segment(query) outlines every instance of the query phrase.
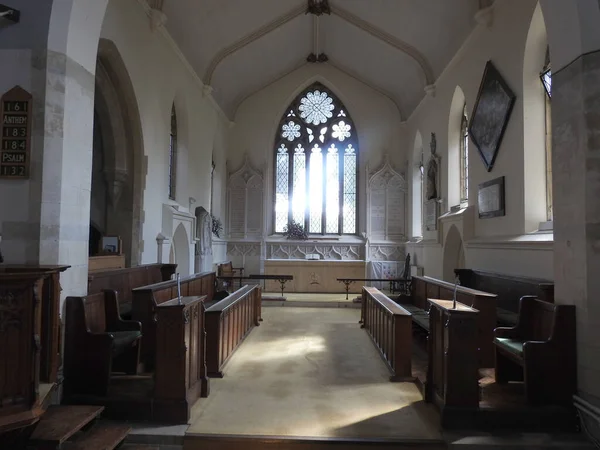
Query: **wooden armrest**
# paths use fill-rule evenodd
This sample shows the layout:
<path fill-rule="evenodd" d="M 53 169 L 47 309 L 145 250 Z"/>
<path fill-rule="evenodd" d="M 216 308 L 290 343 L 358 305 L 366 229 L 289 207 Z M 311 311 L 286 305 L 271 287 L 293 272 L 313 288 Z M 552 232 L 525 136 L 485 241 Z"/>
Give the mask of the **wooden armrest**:
<path fill-rule="evenodd" d="M 498 327 L 494 329 L 494 337 L 499 338 L 519 339 L 519 333 L 517 327 Z"/>

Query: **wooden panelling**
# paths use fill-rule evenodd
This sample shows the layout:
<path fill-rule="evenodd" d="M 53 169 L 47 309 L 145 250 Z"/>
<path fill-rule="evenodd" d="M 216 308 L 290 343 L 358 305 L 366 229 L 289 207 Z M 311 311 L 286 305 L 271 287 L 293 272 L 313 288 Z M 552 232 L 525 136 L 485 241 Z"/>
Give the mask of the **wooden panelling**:
<path fill-rule="evenodd" d="M 141 358 L 146 370 L 151 370 L 155 367 L 156 341 L 156 307 L 161 304 L 177 297 L 177 280 L 171 280 L 135 288 L 132 292 L 132 318 L 142 323 L 142 354 Z M 180 280 L 181 290 L 181 295 L 193 297 L 198 296 L 204 296 L 207 302 L 212 301 L 212 296 L 214 292 L 215 272 L 205 272 L 185 277 Z"/>
<path fill-rule="evenodd" d="M 145 286 L 169 280 L 176 271 L 177 264 L 149 264 L 130 268 L 109 270 L 96 272 L 88 274 L 88 294 L 95 294 L 107 290 L 117 291 L 118 295 L 121 315 L 131 314 L 132 290 L 138 287 Z"/>
<path fill-rule="evenodd" d="M 377 289 L 372 287 L 363 287 L 362 294 L 362 327 L 368 332 L 384 359 L 392 375 L 390 381 L 409 381 L 414 380 L 411 369 L 412 347 L 412 323 L 411 314 L 391 300 Z"/>
<path fill-rule="evenodd" d="M 268 275 L 293 275 L 294 279 L 286 284 L 284 292 L 325 293 L 345 293 L 345 286 L 336 280 L 339 278 L 365 278 L 366 272 L 366 265 L 365 261 L 318 260 L 314 261 L 306 260 L 266 260 L 264 273 Z M 266 285 L 266 292 L 280 292 L 280 284 L 273 280 L 267 280 Z M 350 293 L 360 293 L 362 285 L 354 282 L 350 287 Z"/>
<path fill-rule="evenodd" d="M 442 426 L 445 424 L 445 417 L 452 414 L 452 409 L 477 409 L 479 405 L 479 398 L 477 348 L 477 311 L 458 302 L 455 310 L 452 301 L 435 299 L 428 299 L 432 306 L 430 310 L 430 332 L 428 342 L 428 353 L 429 357 L 426 387 L 426 401 L 434 403 L 440 409 Z"/>
<path fill-rule="evenodd" d="M 207 354 L 206 358 L 209 377 L 223 377 L 223 369 L 226 363 L 253 327 L 259 326 L 261 314 L 261 287 L 255 286 L 244 286 L 206 310 Z"/>
<path fill-rule="evenodd" d="M 206 296 L 187 296 L 180 299 L 174 299 L 156 306 L 157 327 L 155 387 L 154 394 L 158 410 L 154 418 L 174 423 L 185 423 L 189 420 L 191 407 L 200 396 L 207 397 L 209 392 L 209 381 L 207 377 L 205 350 L 206 345 L 204 321 L 205 317 L 204 303 Z"/>
<path fill-rule="evenodd" d="M 477 323 L 478 358 L 480 367 L 494 367 L 494 356 L 493 331 L 497 325 L 496 295 L 491 293 L 476 290 L 458 285 L 456 289 L 458 302 L 478 310 Z M 426 277 L 412 276 L 412 294 L 410 298 L 402 297 L 401 301 L 409 301 L 414 305 L 426 311 L 430 308 L 428 299 L 436 299 L 449 300 L 453 299 L 455 286 L 451 283 L 425 276 Z"/>

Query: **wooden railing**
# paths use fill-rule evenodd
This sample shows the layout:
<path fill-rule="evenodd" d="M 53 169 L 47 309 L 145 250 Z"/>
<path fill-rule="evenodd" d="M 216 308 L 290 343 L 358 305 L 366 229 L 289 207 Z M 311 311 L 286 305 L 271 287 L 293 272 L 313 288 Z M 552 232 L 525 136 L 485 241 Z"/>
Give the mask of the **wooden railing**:
<path fill-rule="evenodd" d="M 411 364 L 412 352 L 412 321 L 411 314 L 391 300 L 377 289 L 372 287 L 363 287 L 362 294 L 362 327 L 367 331 L 383 357 L 392 374 L 389 381 L 413 381 Z"/>
<path fill-rule="evenodd" d="M 261 315 L 261 289 L 259 285 L 250 286 L 246 285 L 206 310 L 205 324 L 207 336 L 207 361 L 208 377 L 223 378 L 223 369 L 226 363 L 254 326 L 259 326 Z"/>

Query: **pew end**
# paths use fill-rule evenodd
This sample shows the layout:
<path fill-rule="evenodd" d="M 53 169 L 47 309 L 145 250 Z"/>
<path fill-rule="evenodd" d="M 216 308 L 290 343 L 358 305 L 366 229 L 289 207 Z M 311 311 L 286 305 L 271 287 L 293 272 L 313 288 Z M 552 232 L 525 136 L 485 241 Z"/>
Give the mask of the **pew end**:
<path fill-rule="evenodd" d="M 122 372 L 131 375 L 137 374 L 140 352 L 141 326 L 139 322 L 122 320 L 118 314 L 118 301 L 116 291 L 107 291 L 83 297 L 66 297 L 65 364 L 65 396 L 77 394 L 104 396 L 108 395 L 111 373 Z"/>
<path fill-rule="evenodd" d="M 520 300 L 519 318 L 516 326 L 512 328 L 496 328 L 494 340 L 496 363 L 496 382 L 500 384 L 515 381 L 522 381 L 525 385 L 525 393 L 528 403 L 535 405 L 568 405 L 572 403 L 572 397 L 576 392 L 577 377 L 576 362 L 576 340 L 575 307 L 571 305 L 556 305 L 538 299 L 534 296 L 523 296 Z"/>

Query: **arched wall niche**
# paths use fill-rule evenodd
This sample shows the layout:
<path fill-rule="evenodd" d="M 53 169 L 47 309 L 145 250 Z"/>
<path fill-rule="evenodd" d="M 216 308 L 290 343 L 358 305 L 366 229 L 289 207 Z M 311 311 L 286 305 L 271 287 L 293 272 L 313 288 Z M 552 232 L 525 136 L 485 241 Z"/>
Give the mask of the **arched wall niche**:
<path fill-rule="evenodd" d="M 540 4 L 538 4 L 534 11 L 525 45 L 523 67 L 523 107 L 524 133 L 524 150 L 523 155 L 524 173 L 525 231 L 535 231 L 540 223 L 547 220 L 546 184 L 546 94 L 540 79 L 540 74 L 544 66 L 548 44 L 545 22 Z"/>
<path fill-rule="evenodd" d="M 122 240 L 127 265 L 135 266 L 141 262 L 141 252 L 143 248 L 141 210 L 143 203 L 146 171 L 143 167 L 144 155 L 141 125 L 138 107 L 132 83 L 123 60 L 115 44 L 107 39 L 99 39 L 96 72 L 96 87 L 94 107 L 96 117 L 99 123 L 95 130 L 100 133 L 104 165 L 100 173 L 93 167 L 94 176 L 103 177 L 106 188 L 106 210 L 104 230 L 107 235 L 119 235 Z M 92 187 L 92 211 L 100 196 L 96 191 L 98 184 L 94 183 Z"/>
<path fill-rule="evenodd" d="M 448 143 L 447 166 L 447 208 L 460 204 L 460 156 L 461 124 L 465 102 L 465 94 L 460 86 L 456 86 L 452 99 L 448 119 Z"/>
<path fill-rule="evenodd" d="M 453 224 L 449 229 L 444 242 L 443 257 L 443 280 L 449 282 L 454 282 L 455 278 L 454 269 L 465 267 L 465 254 L 463 242 L 461 235 L 457 227 Z"/>
<path fill-rule="evenodd" d="M 411 235 L 413 237 L 419 237 L 423 235 L 422 219 L 423 197 L 423 177 L 421 169 L 425 163 L 424 159 L 423 143 L 423 139 L 420 131 L 418 130 L 415 136 L 412 155 L 411 178 L 412 183 L 411 184 L 412 201 L 411 216 L 412 220 Z"/>
<path fill-rule="evenodd" d="M 177 264 L 177 272 L 182 276 L 186 276 L 192 274 L 192 269 L 190 265 L 190 246 L 186 228 L 182 222 L 177 227 L 173 235 L 172 244 L 172 248 L 174 252 L 175 263 Z"/>

